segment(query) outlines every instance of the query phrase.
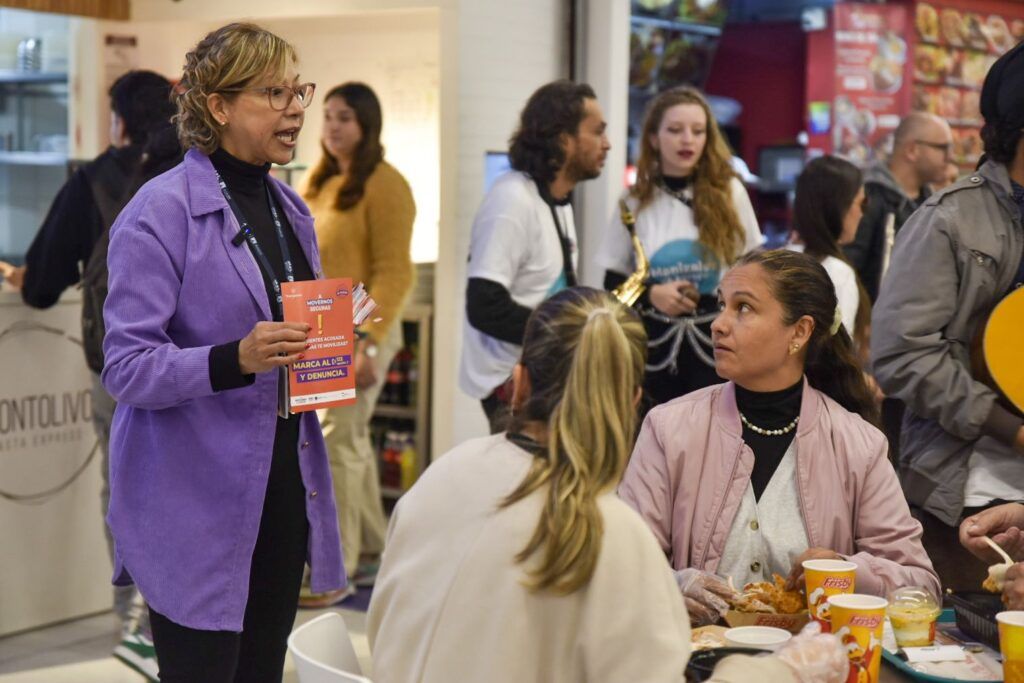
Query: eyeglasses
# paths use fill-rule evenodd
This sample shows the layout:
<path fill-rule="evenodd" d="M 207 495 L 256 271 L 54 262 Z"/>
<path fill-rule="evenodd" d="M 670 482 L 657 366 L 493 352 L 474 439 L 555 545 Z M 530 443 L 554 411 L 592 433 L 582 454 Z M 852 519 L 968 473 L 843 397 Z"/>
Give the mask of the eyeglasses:
<path fill-rule="evenodd" d="M 260 87 L 232 88 L 223 90 L 220 92 L 238 92 L 249 91 L 265 93 L 271 108 L 276 111 L 285 111 L 290 105 L 293 98 L 297 98 L 303 109 L 307 108 L 311 102 L 316 87 L 314 83 L 305 83 L 293 87 L 283 85 Z"/>
<path fill-rule="evenodd" d="M 924 145 L 935 149 L 941 151 L 944 155 L 948 156 L 950 153 L 951 143 L 938 143 L 921 140 L 915 140 L 915 143 Z"/>

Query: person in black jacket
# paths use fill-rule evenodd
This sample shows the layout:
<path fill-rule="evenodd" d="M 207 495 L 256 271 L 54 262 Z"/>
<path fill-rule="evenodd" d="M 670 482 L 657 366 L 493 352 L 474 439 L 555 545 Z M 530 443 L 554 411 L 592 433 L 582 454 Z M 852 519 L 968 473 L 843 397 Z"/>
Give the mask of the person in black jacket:
<path fill-rule="evenodd" d="M 903 119 L 895 131 L 892 155 L 887 162 L 880 162 L 868 168 L 865 173 L 866 208 L 854 241 L 843 248 L 847 258 L 857 272 L 872 303 L 876 300 L 892 244 L 891 239 L 903 224 L 931 193 L 930 184 L 943 182 L 952 149 L 952 134 L 948 123 L 933 114 L 914 112 Z M 891 221 L 893 234 L 887 239 L 887 227 Z"/>
<path fill-rule="evenodd" d="M 92 415 L 103 462 L 102 510 L 105 517 L 109 501 L 108 452 L 110 430 L 115 404 L 98 379 L 103 366 L 102 342 L 104 332 L 102 310 L 107 288 L 106 253 L 110 227 L 126 203 L 145 182 L 178 164 L 183 156 L 171 118 L 175 111 L 171 98 L 171 81 L 152 71 L 130 71 L 117 79 L 109 90 L 111 110 L 110 146 L 95 159 L 75 170 L 56 196 L 41 227 L 29 248 L 24 266 L 16 267 L 0 261 L 0 272 L 10 285 L 20 288 L 24 303 L 35 308 L 53 307 L 67 288 L 81 283 L 83 294 L 83 342 L 87 364 L 93 374 Z M 156 663 L 146 634 L 145 611 L 136 598 L 134 587 L 114 587 L 114 608 L 123 625 L 125 639 L 113 654 L 155 681 Z M 113 541 L 105 524 L 109 552 L 113 557 Z"/>

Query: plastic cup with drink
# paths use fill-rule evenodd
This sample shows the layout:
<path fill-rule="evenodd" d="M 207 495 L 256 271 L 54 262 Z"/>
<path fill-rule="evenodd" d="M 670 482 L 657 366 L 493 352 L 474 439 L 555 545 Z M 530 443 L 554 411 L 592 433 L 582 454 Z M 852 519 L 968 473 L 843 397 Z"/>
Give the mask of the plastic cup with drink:
<path fill-rule="evenodd" d="M 847 681 L 861 683 L 877 683 L 881 660 L 883 631 L 888 601 L 884 598 L 860 594 L 838 594 L 828 598 L 832 633 L 839 638 L 846 649 L 850 667 Z"/>
<path fill-rule="evenodd" d="M 1024 611 L 1005 611 L 997 614 L 996 619 L 998 625 L 1000 648 L 1003 659 L 1003 670 L 1005 683 L 1024 683 Z"/>
<path fill-rule="evenodd" d="M 819 623 L 826 634 L 830 631 L 828 598 L 835 595 L 854 593 L 855 587 L 856 564 L 847 561 L 818 559 L 804 561 L 802 565 L 804 572 L 807 601 L 810 617 Z"/>
<path fill-rule="evenodd" d="M 936 621 L 941 612 L 937 599 L 929 591 L 922 587 L 906 587 L 890 591 L 888 595 L 889 604 L 887 612 L 891 622 L 897 644 L 900 648 L 930 646 L 934 642 L 936 630 Z"/>

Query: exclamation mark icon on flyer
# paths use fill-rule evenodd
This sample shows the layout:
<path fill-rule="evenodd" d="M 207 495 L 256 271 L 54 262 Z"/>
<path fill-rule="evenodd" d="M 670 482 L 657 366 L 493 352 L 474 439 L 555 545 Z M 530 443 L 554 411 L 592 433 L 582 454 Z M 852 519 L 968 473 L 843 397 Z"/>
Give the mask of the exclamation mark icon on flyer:
<path fill-rule="evenodd" d="M 317 317 L 318 336 L 323 336 L 323 314 L 318 312 Z"/>

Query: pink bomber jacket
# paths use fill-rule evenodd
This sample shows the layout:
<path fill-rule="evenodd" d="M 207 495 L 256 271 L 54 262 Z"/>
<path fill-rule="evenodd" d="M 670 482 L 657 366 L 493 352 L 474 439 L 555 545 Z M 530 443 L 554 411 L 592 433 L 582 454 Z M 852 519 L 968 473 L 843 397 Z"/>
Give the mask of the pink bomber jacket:
<path fill-rule="evenodd" d="M 887 441 L 881 432 L 822 393 L 810 387 L 805 378 L 796 442 L 799 503 L 810 546 L 831 549 L 857 565 L 856 592 L 883 596 L 891 588 L 914 585 L 923 586 L 941 596 L 939 580 L 921 543 L 922 526 L 913 518 L 887 453 Z M 754 454 L 742 439 L 741 423 L 735 397 L 735 385 L 730 382 L 696 391 L 653 409 L 646 418 L 619 490 L 620 497 L 637 510 L 651 528 L 674 568 L 695 567 L 715 573 L 753 468 Z"/>

